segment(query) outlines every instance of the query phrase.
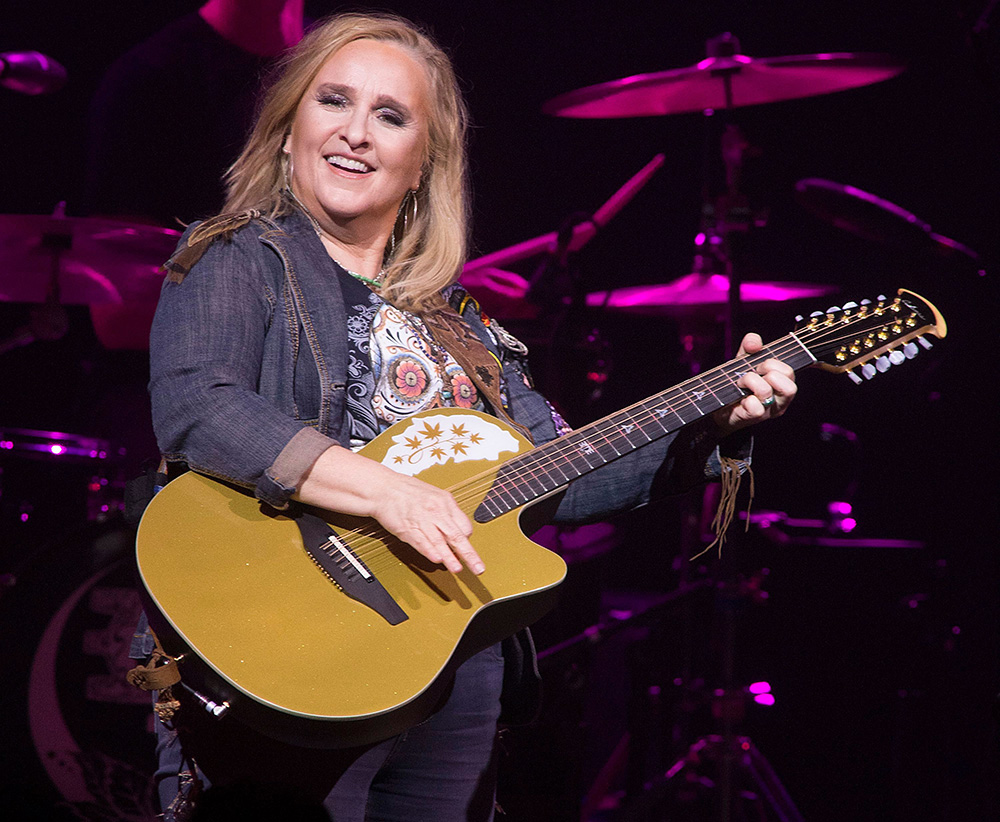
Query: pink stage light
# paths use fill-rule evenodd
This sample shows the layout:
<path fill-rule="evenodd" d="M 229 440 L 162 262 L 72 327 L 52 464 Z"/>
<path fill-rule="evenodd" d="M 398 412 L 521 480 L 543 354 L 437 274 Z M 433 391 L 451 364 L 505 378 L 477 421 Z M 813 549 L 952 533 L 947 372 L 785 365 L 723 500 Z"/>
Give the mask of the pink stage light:
<path fill-rule="evenodd" d="M 753 683 L 748 686 L 748 690 L 751 694 L 758 695 L 770 693 L 771 689 L 769 682 L 763 681 Z"/>
<path fill-rule="evenodd" d="M 773 695 L 769 693 L 764 694 L 759 694 L 754 697 L 754 701 L 759 704 L 767 706 L 773 706 L 775 703 L 775 699 Z"/>

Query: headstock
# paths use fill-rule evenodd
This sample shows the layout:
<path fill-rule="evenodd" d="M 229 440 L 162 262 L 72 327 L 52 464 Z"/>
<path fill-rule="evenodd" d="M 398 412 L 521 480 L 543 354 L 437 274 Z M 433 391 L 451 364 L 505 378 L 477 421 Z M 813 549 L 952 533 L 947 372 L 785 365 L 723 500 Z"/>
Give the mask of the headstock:
<path fill-rule="evenodd" d="M 921 347 L 930 348 L 932 343 L 923 336 L 928 333 L 940 338 L 946 337 L 947 328 L 944 318 L 934 305 L 913 292 L 900 288 L 897 298 L 889 299 L 881 295 L 876 303 L 866 300 L 860 304 L 850 303 L 813 314 L 807 321 L 802 318 L 793 335 L 815 357 L 817 366 L 833 372 L 845 372 L 857 383 L 906 360 L 916 356 Z M 861 365 L 861 377 L 850 370 Z"/>

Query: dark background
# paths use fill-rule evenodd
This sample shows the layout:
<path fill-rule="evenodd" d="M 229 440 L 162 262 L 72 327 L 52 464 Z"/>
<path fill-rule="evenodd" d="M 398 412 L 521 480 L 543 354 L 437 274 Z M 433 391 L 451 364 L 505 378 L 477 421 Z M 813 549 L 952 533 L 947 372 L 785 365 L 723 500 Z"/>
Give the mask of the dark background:
<path fill-rule="evenodd" d="M 949 339 L 865 385 L 813 371 L 800 375 L 802 391 L 791 414 L 757 434 L 755 510 L 822 518 L 827 503 L 853 489 L 858 541 L 846 548 L 775 544 L 760 528 L 728 543 L 725 558 L 679 571 L 674 559 L 690 530 L 682 527 L 695 500 L 656 503 L 615 523 L 615 550 L 575 561 L 562 610 L 538 627 L 540 645 L 570 636 L 616 603 L 632 607 L 673 590 L 682 577 L 734 582 L 766 570 L 767 603 L 757 608 L 742 597 L 693 595 L 658 613 L 651 632 L 639 625 L 589 651 L 547 658 L 550 700 L 538 730 L 512 734 L 505 789 L 510 819 L 568 819 L 633 717 L 651 751 L 642 758 L 633 743 L 632 768 L 654 775 L 701 734 L 719 731 L 693 682 L 718 683 L 727 646 L 722 626 L 735 615 L 736 683 L 770 680 L 778 701 L 772 708 L 750 707 L 738 730 L 751 736 L 808 820 L 983 819 L 996 817 L 997 568 L 996 563 L 996 284 L 1000 16 L 978 36 L 971 31 L 987 2 L 660 2 L 628 0 L 618 3 L 394 3 L 392 9 L 428 25 L 453 55 L 471 107 L 476 253 L 486 253 L 554 229 L 572 212 L 593 210 L 659 151 L 665 165 L 607 229 L 571 261 L 584 291 L 670 281 L 689 272 L 704 190 L 721 193 L 720 118 L 693 114 L 618 120 L 571 120 L 542 115 L 542 102 L 571 89 L 643 72 L 690 66 L 702 58 L 707 38 L 731 30 L 751 57 L 846 51 L 889 53 L 909 66 L 894 80 L 845 92 L 736 110 L 731 117 L 758 151 L 747 162 L 743 188 L 752 205 L 768 212 L 768 224 L 738 239 L 735 259 L 748 279 L 805 281 L 835 286 L 840 292 L 811 304 L 749 306 L 740 325 L 772 338 L 790 331 L 794 314 L 909 287 L 936 303 L 949 323 Z M 62 62 L 70 77 L 64 90 L 32 98 L 0 88 L 0 213 L 47 213 L 62 199 L 73 215 L 82 196 L 89 100 L 105 68 L 121 53 L 197 3 L 86 3 L 39 1 L 5 9 L 0 26 L 0 50 L 37 49 Z M 128 476 L 156 452 L 146 421 L 144 353 L 106 350 L 96 341 L 86 309 L 73 308 L 68 335 L 0 355 L 0 429 L 49 429 L 102 438 L 127 451 L 115 469 Z M 544 324 L 515 328 L 531 341 L 538 380 L 573 423 L 583 423 L 684 378 L 681 343 L 691 317 L 587 316 L 552 339 Z M 96 537 L 70 513 L 52 515 L 26 543 L 5 546 L 7 566 L 28 569 L 0 602 L 4 651 L 28 660 L 37 634 L 22 630 L 25 611 L 54 610 L 67 593 L 51 582 L 80 571 L 77 560 Z M 794 184 L 806 176 L 824 178 L 867 190 L 919 216 L 939 232 L 980 252 L 979 265 L 911 243 L 892 248 L 829 226 L 795 201 Z M 6 744 L 33 796 L 46 793 L 29 739 L 12 734 Z M 42 481 L 62 500 L 82 481 L 61 468 L 42 466 Z M 0 304 L 0 339 L 26 320 L 28 305 Z M 722 324 L 710 314 L 703 364 L 720 362 Z M 601 359 L 611 368 L 601 397 L 589 398 L 584 377 Z M 629 699 L 629 684 L 648 681 L 660 687 L 660 701 Z M 14 714 L 22 707 L 21 668 L 7 666 Z M 820 436 L 824 422 L 855 433 L 854 443 Z M 606 348 L 576 345 L 580 336 L 596 328 Z M 673 782 L 654 794 L 668 806 L 676 800 Z M 337 5 L 312 1 L 309 14 L 322 15 Z M 27 468 L 7 464 L 8 487 Z M 914 547 L 886 547 L 879 539 L 908 540 Z M 622 788 L 626 767 L 612 781 L 611 792 Z M 158 117 L 155 97 L 141 116 Z"/>

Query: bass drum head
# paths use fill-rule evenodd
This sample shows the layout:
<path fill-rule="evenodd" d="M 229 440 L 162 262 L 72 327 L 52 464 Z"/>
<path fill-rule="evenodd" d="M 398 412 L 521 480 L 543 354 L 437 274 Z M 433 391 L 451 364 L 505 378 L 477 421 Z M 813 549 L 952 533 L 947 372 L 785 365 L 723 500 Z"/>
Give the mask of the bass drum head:
<path fill-rule="evenodd" d="M 4 568 L 8 583 L 0 593 L 0 634 L 4 653 L 0 675 L 4 703 L 0 715 L 0 758 L 4 764 L 0 778 L 0 806 L 6 819 L 152 822 L 155 817 L 153 782 L 155 758 L 150 695 L 127 684 L 124 674 L 134 665 L 128 658 L 128 648 L 141 608 L 134 582 L 133 531 L 113 523 L 85 525 L 36 549 L 16 568 Z"/>

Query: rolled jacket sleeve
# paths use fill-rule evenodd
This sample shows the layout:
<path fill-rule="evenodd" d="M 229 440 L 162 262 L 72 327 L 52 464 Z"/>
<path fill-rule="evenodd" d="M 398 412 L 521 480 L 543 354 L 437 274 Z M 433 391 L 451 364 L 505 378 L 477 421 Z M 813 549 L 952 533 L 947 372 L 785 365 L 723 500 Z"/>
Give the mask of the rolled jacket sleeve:
<path fill-rule="evenodd" d="M 275 351 L 268 339 L 278 306 L 276 290 L 281 288 L 280 264 L 270 271 L 271 253 L 253 237 L 240 237 L 240 242 L 217 240 L 181 282 L 165 281 L 151 331 L 150 387 L 153 423 L 161 453 L 170 461 L 183 461 L 195 470 L 253 489 L 261 500 L 282 509 L 318 455 L 337 442 L 310 427 L 296 409 L 290 392 L 271 391 L 272 396 L 262 396 L 262 381 Z M 278 345 L 294 345 L 293 339 Z"/>

